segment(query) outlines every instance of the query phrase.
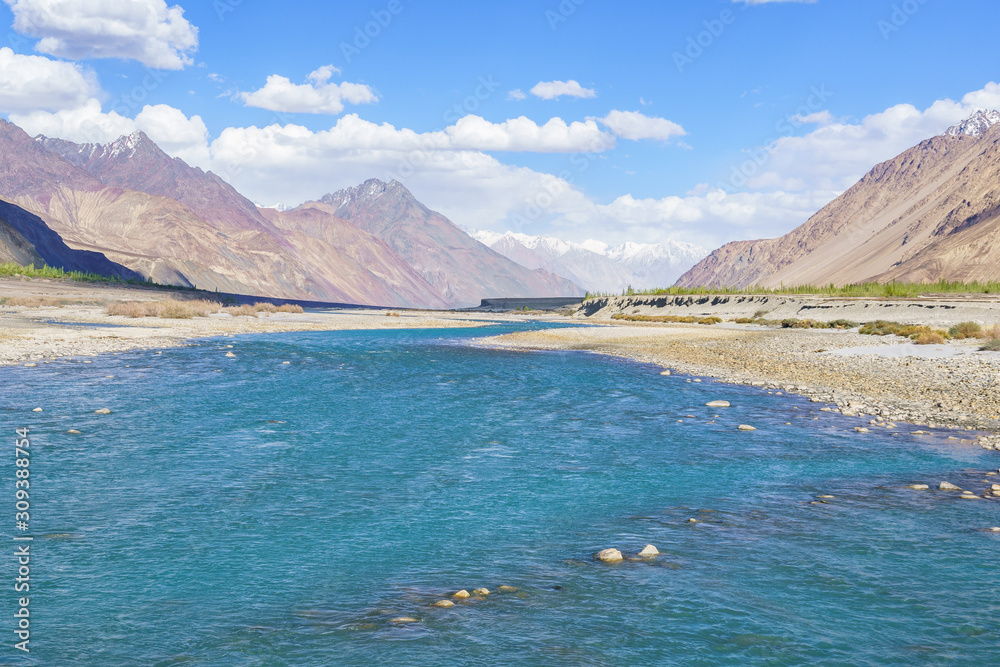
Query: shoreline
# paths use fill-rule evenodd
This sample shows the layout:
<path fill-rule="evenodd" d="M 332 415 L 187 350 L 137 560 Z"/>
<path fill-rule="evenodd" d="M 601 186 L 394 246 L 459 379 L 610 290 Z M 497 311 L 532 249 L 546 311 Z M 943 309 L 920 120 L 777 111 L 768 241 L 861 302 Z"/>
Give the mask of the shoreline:
<path fill-rule="evenodd" d="M 444 312 L 418 312 L 375 310 L 346 310 L 308 311 L 304 313 L 274 313 L 269 316 L 241 317 L 220 314 L 188 319 L 170 319 L 155 317 L 133 318 L 106 315 L 102 306 L 51 306 L 38 308 L 20 308 L 0 307 L 0 366 L 37 364 L 75 357 L 93 357 L 101 354 L 182 347 L 201 339 L 265 333 L 394 329 L 478 328 L 498 320 L 494 317 L 480 317 Z M 389 311 L 398 316 L 386 316 Z"/>
<path fill-rule="evenodd" d="M 950 344 L 952 356 L 901 356 L 898 337 L 865 336 L 850 331 L 783 329 L 728 325 L 627 324 L 593 321 L 594 327 L 524 332 L 474 339 L 475 346 L 516 351 L 584 351 L 657 366 L 669 372 L 712 378 L 720 382 L 803 396 L 828 406 L 820 409 L 858 419 L 857 428 L 882 428 L 899 423 L 981 434 L 974 438 L 982 448 L 1000 450 L 1000 358 L 1000 353 L 974 353 L 972 345 Z M 924 354 L 925 350 L 913 345 L 913 353 Z"/>

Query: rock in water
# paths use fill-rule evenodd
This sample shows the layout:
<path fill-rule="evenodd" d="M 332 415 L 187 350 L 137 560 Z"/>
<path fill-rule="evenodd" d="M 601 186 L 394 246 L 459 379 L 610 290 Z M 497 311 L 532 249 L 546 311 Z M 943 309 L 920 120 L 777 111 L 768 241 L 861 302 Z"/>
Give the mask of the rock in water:
<path fill-rule="evenodd" d="M 504 593 L 517 592 L 519 589 L 516 587 L 508 585 L 502 585 L 498 587 L 498 591 Z"/>
<path fill-rule="evenodd" d="M 232 352 L 227 352 L 225 356 L 229 358 L 234 358 L 237 356 Z"/>
<path fill-rule="evenodd" d="M 963 490 L 957 486 L 946 481 L 942 481 L 939 485 L 939 490 L 959 491 Z"/>
<path fill-rule="evenodd" d="M 443 608 L 447 608 L 454 607 L 455 603 L 449 600 L 440 600 L 432 604 L 433 606 Z"/>
<path fill-rule="evenodd" d="M 913 484 L 915 485 L 910 485 L 908 488 L 916 490 L 926 490 L 930 487 L 926 484 Z"/>
<path fill-rule="evenodd" d="M 490 595 L 492 592 L 485 588 L 477 588 L 472 591 L 473 595 L 484 597 Z"/>
<path fill-rule="evenodd" d="M 106 408 L 102 408 L 102 409 L 95 410 L 95 414 L 110 414 L 111 410 Z"/>
<path fill-rule="evenodd" d="M 707 403 L 706 404 L 707 407 L 720 408 L 726 408 L 731 407 L 730 401 L 720 400 L 714 400 Z"/>
<path fill-rule="evenodd" d="M 605 549 L 595 554 L 594 558 L 603 562 L 612 563 L 622 562 L 623 558 L 622 554 L 618 549 L 611 548 Z"/>
<path fill-rule="evenodd" d="M 73 429 L 71 429 L 66 432 L 69 434 L 79 434 L 81 433 L 79 430 Z"/>
<path fill-rule="evenodd" d="M 452 595 L 453 598 L 465 599 L 470 597 L 469 591 L 463 589 L 457 592 Z"/>
<path fill-rule="evenodd" d="M 389 623 L 400 624 L 407 624 L 420 622 L 416 618 L 410 617 L 395 617 L 390 619 Z"/>
<path fill-rule="evenodd" d="M 637 555 L 644 558 L 649 558 L 654 557 L 660 554 L 659 550 L 655 546 L 651 544 L 647 544 Z"/>
<path fill-rule="evenodd" d="M 758 430 L 754 427 L 749 425 L 739 425 L 738 428 L 739 431 L 753 431 Z"/>
<path fill-rule="evenodd" d="M 37 407 L 32 410 L 34 412 L 43 412 L 43 410 L 41 407 Z"/>
<path fill-rule="evenodd" d="M 671 371 L 669 370 L 665 370 L 660 373 L 661 376 L 669 376 L 671 375 Z"/>

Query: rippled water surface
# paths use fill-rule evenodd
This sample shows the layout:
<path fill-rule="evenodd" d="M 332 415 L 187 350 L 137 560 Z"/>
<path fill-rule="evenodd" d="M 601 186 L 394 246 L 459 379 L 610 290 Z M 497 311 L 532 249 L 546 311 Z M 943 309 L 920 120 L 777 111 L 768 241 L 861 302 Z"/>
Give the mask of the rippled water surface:
<path fill-rule="evenodd" d="M 983 529 L 1000 524 L 1000 503 L 904 487 L 947 480 L 979 493 L 997 478 L 998 454 L 938 437 L 853 432 L 862 421 L 822 412 L 803 399 L 660 374 L 657 369 L 579 353 L 515 353 L 468 348 L 461 341 L 480 332 L 333 332 L 220 339 L 189 348 L 97 358 L 90 364 L 64 362 L 0 370 L 2 428 L 32 427 L 32 652 L 28 658 L 11 649 L 13 622 L 0 620 L 3 664 L 72 665 L 672 665 L 1000 664 L 999 537 Z M 657 560 L 607 565 L 592 561 L 594 551 L 612 546 L 634 554 L 649 542 L 664 552 Z M 483 586 L 495 593 L 445 610 L 429 606 L 451 592 Z M 11 619 L 16 597 L 8 584 L 0 585 L 0 618 Z M 13 450 L 1 463 L 5 489 L 13 489 Z M 713 398 L 732 401 L 730 409 L 706 408 Z M 14 577 L 13 559 L 6 557 L 4 578 Z M 739 423 L 755 424 L 755 433 L 736 432 Z"/>

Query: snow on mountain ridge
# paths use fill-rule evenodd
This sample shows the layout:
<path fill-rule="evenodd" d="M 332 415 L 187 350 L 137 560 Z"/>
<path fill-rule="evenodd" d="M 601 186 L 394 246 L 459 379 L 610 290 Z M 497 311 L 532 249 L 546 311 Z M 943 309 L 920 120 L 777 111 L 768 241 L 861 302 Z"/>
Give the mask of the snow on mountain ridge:
<path fill-rule="evenodd" d="M 1000 111 L 977 108 L 970 117 L 949 128 L 944 134 L 950 136 L 958 136 L 962 135 L 978 137 L 987 131 L 991 127 L 996 124 L 1000 123 Z"/>
<path fill-rule="evenodd" d="M 469 231 L 470 235 L 496 251 L 525 265 L 536 265 L 571 279 L 590 291 L 619 291 L 631 286 L 637 288 L 670 286 L 681 275 L 709 253 L 698 245 L 669 240 L 658 244 L 646 244 L 627 242 L 614 247 L 593 239 L 578 243 L 549 236 L 532 236 L 516 232 Z"/>

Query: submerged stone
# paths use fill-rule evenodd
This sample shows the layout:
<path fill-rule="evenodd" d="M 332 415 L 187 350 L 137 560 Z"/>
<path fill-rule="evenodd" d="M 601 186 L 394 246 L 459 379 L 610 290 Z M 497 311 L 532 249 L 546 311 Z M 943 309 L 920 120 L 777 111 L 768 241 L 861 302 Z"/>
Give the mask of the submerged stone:
<path fill-rule="evenodd" d="M 489 596 L 492 592 L 486 588 L 477 588 L 472 591 L 473 595 L 482 597 Z"/>
<path fill-rule="evenodd" d="M 434 602 L 432 606 L 443 608 L 447 608 L 454 607 L 455 603 L 449 600 L 438 600 L 440 601 Z"/>
<path fill-rule="evenodd" d="M 599 551 L 594 557 L 595 559 L 603 562 L 614 563 L 621 562 L 623 559 L 623 554 L 617 549 L 613 548 L 610 548 Z"/>

